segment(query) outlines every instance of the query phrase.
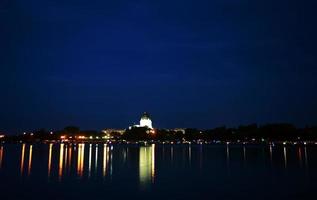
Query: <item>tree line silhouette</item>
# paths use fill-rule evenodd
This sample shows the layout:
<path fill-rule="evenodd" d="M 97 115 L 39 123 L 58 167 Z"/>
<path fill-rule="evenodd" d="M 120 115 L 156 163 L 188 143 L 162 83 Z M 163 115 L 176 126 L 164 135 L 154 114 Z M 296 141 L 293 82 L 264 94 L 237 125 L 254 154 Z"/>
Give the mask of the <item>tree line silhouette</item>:
<path fill-rule="evenodd" d="M 277 124 L 268 124 L 260 126 L 256 124 L 244 125 L 239 126 L 236 128 L 228 128 L 225 126 L 204 130 L 193 128 L 187 128 L 182 131 L 178 129 L 149 129 L 145 127 L 134 127 L 125 130 L 124 134 L 114 131 L 108 134 L 107 139 L 116 140 L 138 141 L 142 140 L 165 141 L 190 141 L 194 140 L 217 141 L 242 141 L 257 140 L 278 141 L 287 140 L 291 141 L 308 140 L 317 140 L 317 126 L 298 128 L 291 124 L 285 123 L 281 123 Z M 63 137 L 72 140 L 78 140 L 78 136 L 83 137 L 79 140 L 89 139 L 98 140 L 104 140 L 105 133 L 99 131 L 91 130 L 81 131 L 77 126 L 69 126 L 59 131 L 50 132 L 44 129 L 37 130 L 31 133 L 3 137 L 2 140 L 9 141 L 23 141 L 27 142 L 44 141 L 59 141 Z"/>

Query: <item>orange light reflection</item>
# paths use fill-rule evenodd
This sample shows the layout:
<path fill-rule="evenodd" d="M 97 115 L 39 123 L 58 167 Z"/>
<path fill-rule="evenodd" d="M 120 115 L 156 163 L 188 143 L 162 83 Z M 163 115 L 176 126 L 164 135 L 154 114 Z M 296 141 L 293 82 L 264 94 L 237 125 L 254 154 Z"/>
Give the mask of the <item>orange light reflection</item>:
<path fill-rule="evenodd" d="M 3 154 L 3 146 L 1 146 L 0 151 L 0 170 L 2 166 Z"/>
<path fill-rule="evenodd" d="M 51 171 L 51 167 L 52 153 L 52 148 L 53 144 L 50 144 L 49 146 L 49 150 L 48 165 L 48 177 L 50 177 Z"/>
<path fill-rule="evenodd" d="M 28 175 L 30 175 L 32 163 L 32 153 L 33 145 L 30 145 L 29 150 L 29 154 L 28 169 Z"/>
<path fill-rule="evenodd" d="M 64 144 L 62 144 L 64 143 L 60 144 L 60 149 L 59 164 L 59 168 L 58 175 L 60 181 L 62 179 L 63 169 L 63 164 L 64 150 Z"/>
<path fill-rule="evenodd" d="M 21 177 L 23 175 L 24 165 L 25 151 L 25 144 L 23 144 L 22 147 L 21 158 L 20 169 Z"/>

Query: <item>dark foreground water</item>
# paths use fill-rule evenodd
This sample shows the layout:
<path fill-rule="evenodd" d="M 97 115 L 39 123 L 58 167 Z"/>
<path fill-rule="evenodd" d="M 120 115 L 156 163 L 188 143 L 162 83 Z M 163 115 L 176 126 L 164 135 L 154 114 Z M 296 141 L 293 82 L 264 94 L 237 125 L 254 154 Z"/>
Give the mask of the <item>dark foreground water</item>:
<path fill-rule="evenodd" d="M 151 145 L 146 147 L 137 145 L 69 144 L 8 144 L 0 146 L 0 199 L 126 199 L 242 199 L 316 199 L 317 193 L 317 148 L 313 146 L 277 146 L 203 145 Z"/>

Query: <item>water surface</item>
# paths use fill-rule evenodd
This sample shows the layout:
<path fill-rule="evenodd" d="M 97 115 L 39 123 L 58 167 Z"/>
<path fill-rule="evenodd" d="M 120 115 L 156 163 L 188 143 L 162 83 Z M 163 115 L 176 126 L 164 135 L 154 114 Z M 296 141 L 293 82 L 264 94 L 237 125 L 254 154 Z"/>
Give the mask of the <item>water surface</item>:
<path fill-rule="evenodd" d="M 127 199 L 160 199 L 164 198 L 169 199 L 269 199 L 314 199 L 317 189 L 317 148 L 313 146 L 290 146 L 246 145 L 163 145 L 154 144 L 147 146 L 131 145 L 87 144 L 4 144 L 0 146 L 0 177 L 1 199 Z"/>

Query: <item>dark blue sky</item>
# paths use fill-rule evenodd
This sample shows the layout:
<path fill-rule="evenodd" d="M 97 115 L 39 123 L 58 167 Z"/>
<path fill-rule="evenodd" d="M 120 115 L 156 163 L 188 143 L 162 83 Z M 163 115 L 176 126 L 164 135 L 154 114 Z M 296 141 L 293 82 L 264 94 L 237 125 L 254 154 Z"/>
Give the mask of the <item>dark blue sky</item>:
<path fill-rule="evenodd" d="M 155 127 L 187 127 L 210 128 L 223 125 L 232 126 L 251 123 L 288 122 L 301 126 L 317 124 L 317 50 L 316 1 L 280 0 L 208 0 L 204 1 L 194 0 L 127 1 L 83 0 L 2 0 L 0 4 L 0 76 L 1 101 L 0 108 L 0 132 L 10 132 L 15 133 L 39 128 L 60 129 L 68 125 L 77 125 L 84 129 L 101 129 L 107 127 L 124 128 L 137 121 L 143 111 L 148 111 L 152 116 Z"/>

